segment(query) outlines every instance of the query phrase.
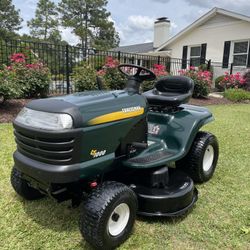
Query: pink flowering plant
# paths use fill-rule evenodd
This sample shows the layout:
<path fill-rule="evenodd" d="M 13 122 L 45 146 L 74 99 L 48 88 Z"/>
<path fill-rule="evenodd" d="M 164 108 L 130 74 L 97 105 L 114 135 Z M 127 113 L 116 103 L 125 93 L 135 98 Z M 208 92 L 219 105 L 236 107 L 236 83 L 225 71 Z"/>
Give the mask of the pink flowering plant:
<path fill-rule="evenodd" d="M 163 77 L 168 75 L 168 71 L 167 73 L 166 68 L 164 65 L 158 64 L 154 64 L 152 69 L 151 70 L 157 77 L 158 78 Z"/>
<path fill-rule="evenodd" d="M 191 66 L 189 69 L 179 71 L 180 75 L 189 77 L 190 78 L 194 81 L 194 88 L 193 97 L 196 98 L 204 97 L 208 95 L 210 91 L 212 84 L 212 74 L 210 71 L 199 69 L 196 68 Z"/>
<path fill-rule="evenodd" d="M 105 88 L 114 89 L 122 89 L 125 87 L 126 81 L 126 77 L 119 72 L 118 68 L 119 64 L 120 64 L 118 60 L 110 56 L 108 56 L 107 58 L 106 56 L 105 62 L 103 66 L 97 73 L 99 77 L 103 80 L 103 85 L 104 83 Z"/>
<path fill-rule="evenodd" d="M 142 87 L 143 91 L 145 91 L 149 90 L 153 88 L 156 81 L 161 78 L 170 74 L 168 73 L 165 66 L 161 64 L 154 64 L 152 68 L 150 69 L 156 76 L 157 77 L 155 81 L 146 81 L 144 82 Z"/>
<path fill-rule="evenodd" d="M 227 72 L 225 72 L 224 77 L 222 79 L 219 83 L 220 86 L 225 89 L 234 88 L 234 89 L 243 88 L 246 86 L 246 79 L 242 76 L 240 72 L 238 72 L 235 74 L 230 74 Z"/>
<path fill-rule="evenodd" d="M 25 55 L 21 53 L 17 53 L 10 56 L 11 66 L 6 66 L 1 70 L 0 75 L 0 93 L 5 99 L 23 97 L 27 98 L 40 97 L 46 97 L 48 93 L 49 85 L 51 80 L 50 75 L 49 69 L 45 66 L 39 61 L 35 61 L 31 64 L 27 64 Z"/>
<path fill-rule="evenodd" d="M 25 63 L 26 61 L 26 56 L 22 53 L 16 53 L 10 56 L 10 58 L 11 62 L 14 63 Z"/>

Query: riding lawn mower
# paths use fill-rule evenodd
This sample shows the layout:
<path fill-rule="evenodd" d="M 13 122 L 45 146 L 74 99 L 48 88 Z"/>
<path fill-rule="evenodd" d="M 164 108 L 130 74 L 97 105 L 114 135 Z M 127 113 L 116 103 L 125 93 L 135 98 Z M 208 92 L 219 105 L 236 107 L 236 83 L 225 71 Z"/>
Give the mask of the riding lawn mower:
<path fill-rule="evenodd" d="M 26 200 L 34 200 L 42 198 L 46 195 L 60 202 L 71 199 L 73 208 L 82 204 L 79 224 L 81 233 L 85 240 L 97 249 L 112 249 L 123 243 L 130 235 L 135 221 L 136 215 L 156 217 L 170 217 L 183 215 L 191 209 L 197 200 L 198 192 L 193 182 L 202 183 L 208 181 L 213 175 L 217 163 L 219 151 L 217 139 L 211 133 L 200 131 L 203 126 L 213 120 L 212 114 L 205 108 L 186 104 L 192 95 L 194 87 L 193 81 L 189 78 L 182 76 L 168 76 L 156 81 L 154 88 L 141 94 L 141 84 L 146 80 L 155 80 L 156 76 L 152 71 L 146 68 L 129 64 L 121 64 L 118 69 L 127 76 L 126 89 L 109 91 L 105 90 L 87 91 L 70 95 L 30 101 L 20 112 L 13 123 L 17 149 L 14 153 L 14 165 L 11 175 L 11 182 L 15 191 Z"/>

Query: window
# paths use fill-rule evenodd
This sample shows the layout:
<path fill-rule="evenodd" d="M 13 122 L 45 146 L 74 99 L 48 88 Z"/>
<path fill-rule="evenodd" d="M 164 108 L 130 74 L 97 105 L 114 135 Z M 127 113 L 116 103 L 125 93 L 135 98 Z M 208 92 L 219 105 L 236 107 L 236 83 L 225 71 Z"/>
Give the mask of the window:
<path fill-rule="evenodd" d="M 234 42 L 233 57 L 233 65 L 236 66 L 246 66 L 247 62 L 248 52 L 249 46 L 249 42 L 247 41 L 243 41 L 241 42 Z"/>
<path fill-rule="evenodd" d="M 201 46 L 194 46 L 196 47 L 191 47 L 190 50 L 190 66 L 194 66 L 196 67 L 200 65 L 201 53 Z"/>

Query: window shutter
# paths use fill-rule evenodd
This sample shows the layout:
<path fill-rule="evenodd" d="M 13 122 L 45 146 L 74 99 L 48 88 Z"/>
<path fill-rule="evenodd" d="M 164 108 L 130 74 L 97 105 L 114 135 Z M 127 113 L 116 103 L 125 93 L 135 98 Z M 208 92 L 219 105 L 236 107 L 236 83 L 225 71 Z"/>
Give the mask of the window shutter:
<path fill-rule="evenodd" d="M 250 68 L 250 43 L 249 45 L 248 55 L 247 68 Z"/>
<path fill-rule="evenodd" d="M 203 44 L 201 44 L 201 55 L 200 64 L 205 64 L 206 58 L 206 54 L 207 44 L 205 43 Z"/>
<path fill-rule="evenodd" d="M 224 68 L 228 68 L 229 61 L 230 51 L 231 42 L 229 41 L 225 41 L 224 46 L 223 62 L 223 63 L 222 67 Z"/>
<path fill-rule="evenodd" d="M 187 65 L 187 54 L 188 46 L 183 46 L 182 61 L 182 69 L 186 69 Z"/>

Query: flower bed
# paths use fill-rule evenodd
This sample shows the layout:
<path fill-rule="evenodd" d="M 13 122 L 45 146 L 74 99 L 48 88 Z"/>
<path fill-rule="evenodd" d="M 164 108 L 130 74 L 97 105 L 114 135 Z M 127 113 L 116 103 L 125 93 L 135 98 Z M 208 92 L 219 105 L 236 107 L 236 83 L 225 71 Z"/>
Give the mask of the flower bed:
<path fill-rule="evenodd" d="M 21 53 L 15 53 L 10 58 L 11 62 L 11 66 L 4 66 L 2 70 L 0 70 L 0 83 L 1 81 L 0 90 L 0 94 L 4 100 L 12 98 L 19 98 L 23 97 L 28 98 L 46 97 L 48 93 L 49 87 L 51 80 L 49 69 L 45 66 L 39 60 L 35 60 L 29 64 L 26 61 L 26 56 Z"/>

